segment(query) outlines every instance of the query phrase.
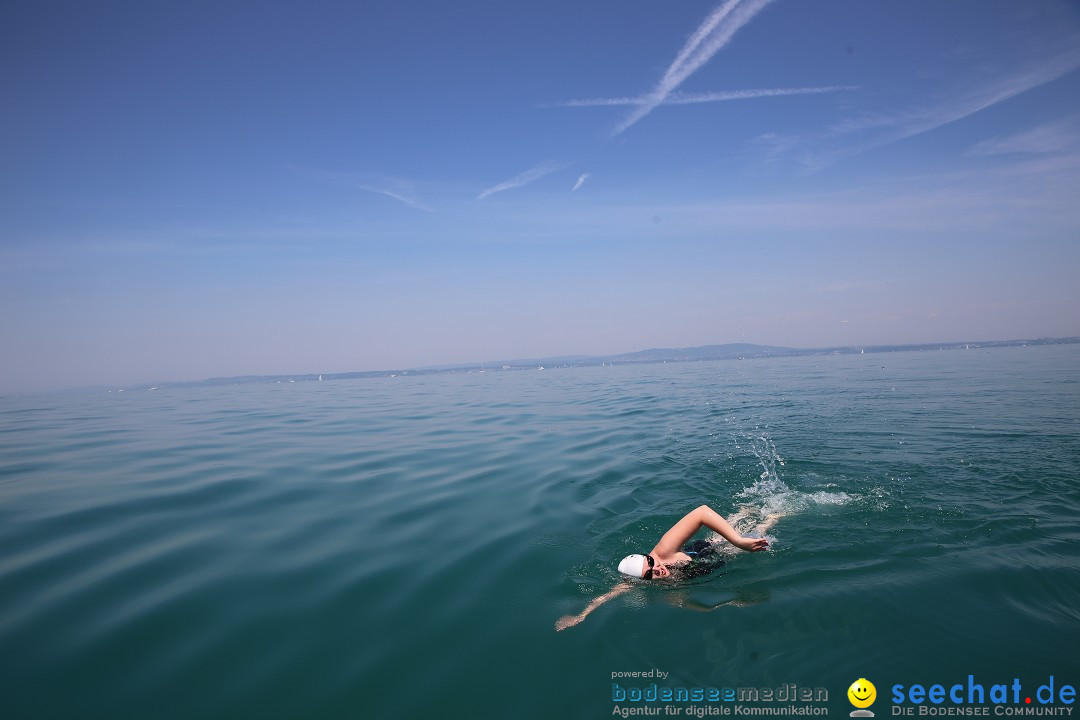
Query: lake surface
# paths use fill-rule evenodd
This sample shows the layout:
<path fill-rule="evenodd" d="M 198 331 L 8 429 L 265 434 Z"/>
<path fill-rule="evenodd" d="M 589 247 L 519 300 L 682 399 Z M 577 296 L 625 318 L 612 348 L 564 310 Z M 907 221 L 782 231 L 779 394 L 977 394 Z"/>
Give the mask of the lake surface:
<path fill-rule="evenodd" d="M 666 680 L 617 680 L 622 686 L 720 687 L 824 687 L 830 716 L 847 717 L 847 686 L 864 676 L 878 685 L 877 717 L 887 716 L 893 684 L 1020 681 L 1028 694 L 1048 679 L 1080 685 L 1080 345 L 1070 345 L 374 378 L 355 380 L 48 395 L 0 399 L 0 716 L 7 718 L 565 718 L 613 716 L 612 673 L 662 670 Z M 642 582 L 563 633 L 553 623 L 619 582 L 615 564 L 628 552 L 645 552 L 679 516 L 703 502 L 749 527 L 767 514 L 780 513 L 768 553 L 734 553 L 722 571 L 681 584 Z"/>

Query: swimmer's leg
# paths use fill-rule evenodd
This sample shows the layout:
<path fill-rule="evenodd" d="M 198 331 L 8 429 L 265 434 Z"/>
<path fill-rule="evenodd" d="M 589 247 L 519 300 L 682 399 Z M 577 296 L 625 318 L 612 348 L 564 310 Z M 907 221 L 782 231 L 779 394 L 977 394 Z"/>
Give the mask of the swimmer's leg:
<path fill-rule="evenodd" d="M 764 534 L 774 526 L 784 514 L 780 513 L 771 513 L 765 517 L 765 518 L 755 529 L 756 532 L 760 534 Z"/>
<path fill-rule="evenodd" d="M 754 508 L 748 505 L 741 505 L 736 512 L 729 516 L 728 522 L 742 534 L 746 534 L 753 527 L 754 519 L 757 514 Z"/>

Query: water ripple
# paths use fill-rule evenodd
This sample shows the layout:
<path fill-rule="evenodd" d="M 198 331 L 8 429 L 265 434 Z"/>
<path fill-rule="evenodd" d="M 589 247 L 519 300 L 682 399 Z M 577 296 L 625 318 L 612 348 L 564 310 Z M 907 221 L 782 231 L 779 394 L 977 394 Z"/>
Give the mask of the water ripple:
<path fill-rule="evenodd" d="M 566 707 L 592 708 L 610 669 L 664 667 L 684 682 L 703 684 L 805 682 L 846 687 L 851 652 L 885 676 L 916 664 L 929 676 L 986 670 L 1001 646 L 1027 671 L 1064 674 L 1076 664 L 1065 638 L 1077 628 L 1080 489 L 1080 384 L 1075 383 L 1076 347 L 986 355 L 901 353 L 871 362 L 857 356 L 431 376 L 6 400 L 0 411 L 0 662 L 13 717 L 39 715 L 356 717 L 440 716 L 471 706 L 480 693 L 528 718 L 565 714 Z M 650 544 L 687 510 L 704 501 L 749 529 L 770 513 L 781 513 L 768 554 L 733 554 L 725 570 L 680 587 L 636 587 L 567 633 L 554 634 L 552 623 L 617 582 L 617 558 Z M 946 635 L 963 639 L 963 650 L 931 640 Z"/>

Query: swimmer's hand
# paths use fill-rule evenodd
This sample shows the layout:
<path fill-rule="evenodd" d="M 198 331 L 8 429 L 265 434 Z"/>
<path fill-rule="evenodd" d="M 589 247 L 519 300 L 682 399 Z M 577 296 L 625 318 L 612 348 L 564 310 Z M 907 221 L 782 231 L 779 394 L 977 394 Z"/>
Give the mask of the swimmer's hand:
<path fill-rule="evenodd" d="M 766 539 L 762 538 L 756 538 L 740 537 L 739 539 L 733 542 L 733 544 L 742 549 L 750 552 L 765 551 L 768 547 L 768 543 Z"/>
<path fill-rule="evenodd" d="M 584 614 L 579 615 L 566 615 L 561 617 L 556 621 L 555 626 L 556 632 L 561 631 L 580 623 L 584 618 Z"/>

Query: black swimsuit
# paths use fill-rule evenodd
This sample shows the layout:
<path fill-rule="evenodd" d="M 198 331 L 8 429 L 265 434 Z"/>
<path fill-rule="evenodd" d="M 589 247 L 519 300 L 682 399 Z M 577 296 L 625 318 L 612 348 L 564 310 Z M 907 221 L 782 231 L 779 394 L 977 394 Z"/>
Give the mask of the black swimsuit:
<path fill-rule="evenodd" d="M 724 560 L 714 544 L 703 538 L 689 543 L 682 548 L 682 552 L 690 556 L 691 560 L 686 565 L 676 566 L 671 570 L 681 579 L 687 579 L 701 576 L 710 572 L 724 564 Z"/>

